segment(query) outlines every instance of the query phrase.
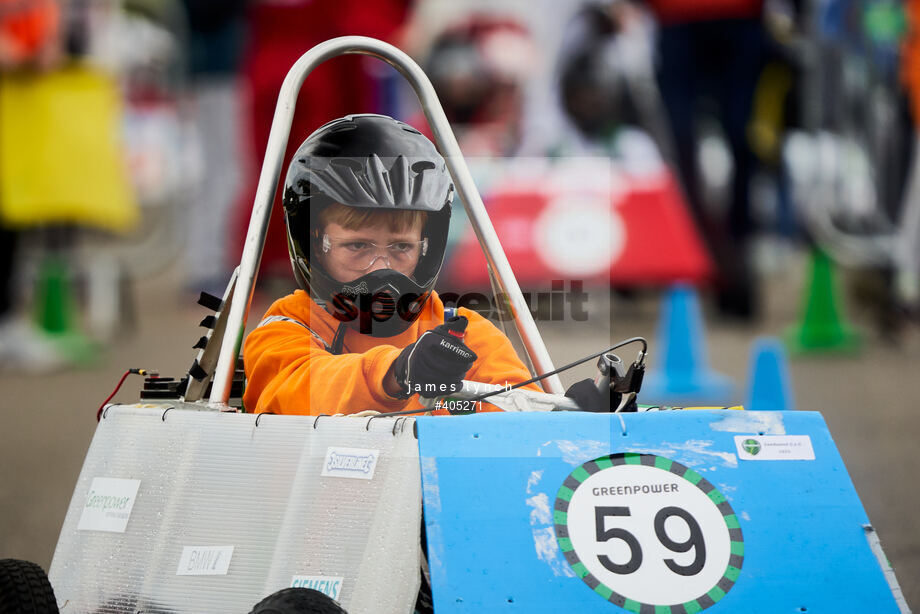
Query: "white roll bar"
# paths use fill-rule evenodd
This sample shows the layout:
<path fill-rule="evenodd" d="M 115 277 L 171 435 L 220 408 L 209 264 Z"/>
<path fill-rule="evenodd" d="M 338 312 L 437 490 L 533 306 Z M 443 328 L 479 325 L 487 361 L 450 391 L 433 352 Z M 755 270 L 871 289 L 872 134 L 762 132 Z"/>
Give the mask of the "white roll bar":
<path fill-rule="evenodd" d="M 345 35 L 317 45 L 300 57 L 288 73 L 280 90 L 240 264 L 235 299 L 231 302 L 226 329 L 223 335 L 209 402 L 213 406 L 225 407 L 228 401 L 236 360 L 241 347 L 273 203 L 280 176 L 298 94 L 305 77 L 317 66 L 328 59 L 345 54 L 359 54 L 373 56 L 391 65 L 407 79 L 418 97 L 437 144 L 446 161 L 451 176 L 491 268 L 495 272 L 500 289 L 510 302 L 515 325 L 534 368 L 542 374 L 554 370 L 552 362 L 515 278 L 430 80 L 414 60 L 396 47 L 372 38 Z M 560 379 L 555 375 L 544 380 L 547 391 L 560 394 L 565 391 Z"/>

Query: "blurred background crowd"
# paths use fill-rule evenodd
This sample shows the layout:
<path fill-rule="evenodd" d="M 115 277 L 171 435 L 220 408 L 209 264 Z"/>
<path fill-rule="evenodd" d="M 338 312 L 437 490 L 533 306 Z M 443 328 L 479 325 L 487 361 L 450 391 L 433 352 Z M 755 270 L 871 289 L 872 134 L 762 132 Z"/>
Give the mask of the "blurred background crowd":
<path fill-rule="evenodd" d="M 822 411 L 911 601 L 920 600 L 920 496 L 903 485 L 915 482 L 918 418 L 911 386 L 917 374 L 920 289 L 920 0 L 0 0 L 0 429 L 0 554 L 47 563 L 95 423 L 91 416 L 120 373 L 129 367 L 158 368 L 175 377 L 191 362 L 199 290 L 221 295 L 240 256 L 280 85 L 296 58 L 317 43 L 341 35 L 368 35 L 394 44 L 414 57 L 430 77 L 470 166 L 496 230 L 557 365 L 598 350 L 598 344 L 639 334 L 650 337 L 650 361 L 679 364 L 706 380 L 708 340 L 714 365 L 737 381 L 743 378 L 753 337 L 783 334 L 787 347 L 799 353 L 792 370 L 796 408 Z M 397 72 L 376 59 L 350 55 L 329 60 L 310 74 L 300 93 L 284 166 L 303 139 L 323 123 L 349 113 L 387 113 L 429 132 L 419 103 Z M 458 293 L 489 310 L 490 274 L 461 204 L 455 203 L 450 242 L 437 291 Z M 294 289 L 279 203 L 276 198 L 250 324 L 274 298 Z M 589 322 L 553 311 L 558 296 L 588 292 Z M 792 409 L 790 395 L 766 408 L 716 385 L 715 403 L 743 402 L 752 409 Z M 137 401 L 137 387 L 126 386 L 118 400 Z M 655 329 L 657 316 L 680 313 Z M 696 299 L 710 335 L 704 339 Z M 649 376 L 639 402 L 654 390 Z"/>
<path fill-rule="evenodd" d="M 500 234 L 523 287 L 576 277 L 625 295 L 688 280 L 703 292 L 715 318 L 755 323 L 762 312 L 761 276 L 789 264 L 791 253 L 809 253 L 814 262 L 849 272 L 846 300 L 857 301 L 881 339 L 894 343 L 920 307 L 920 183 L 916 122 L 920 116 L 920 4 L 909 0 L 500 0 L 383 0 L 378 2 L 286 0 L 0 0 L 0 369 L 45 370 L 77 364 L 134 322 L 136 284 L 170 267 L 180 268 L 184 290 L 221 293 L 239 256 L 280 85 L 292 62 L 315 43 L 347 33 L 381 38 L 409 52 L 426 69 L 474 170 Z M 382 112 L 428 129 L 418 103 L 394 69 L 370 58 L 344 57 L 317 68 L 301 92 L 287 154 L 323 122 L 349 112 Z M 489 285 L 456 223 L 443 281 L 463 291 Z M 610 166 L 609 204 L 572 193 L 559 214 L 560 182 L 575 186 L 598 159 Z M 262 265 L 263 278 L 291 280 L 281 214 L 272 218 Z M 515 252 L 514 229 L 555 214 L 553 236 Z M 586 247 L 584 229 L 598 226 L 598 211 L 624 226 Z M 501 167 L 515 179 L 497 180 L 486 171 Z M 520 182 L 530 182 L 522 206 Z"/>

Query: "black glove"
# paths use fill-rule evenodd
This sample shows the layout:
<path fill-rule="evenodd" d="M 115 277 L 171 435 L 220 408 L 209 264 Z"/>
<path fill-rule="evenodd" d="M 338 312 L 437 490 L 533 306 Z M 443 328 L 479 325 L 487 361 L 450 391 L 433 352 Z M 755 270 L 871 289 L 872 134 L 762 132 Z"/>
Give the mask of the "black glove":
<path fill-rule="evenodd" d="M 571 385 L 565 393 L 565 396 L 571 398 L 581 407 L 583 411 L 600 412 L 607 412 L 611 411 L 611 401 L 609 388 L 603 393 L 598 390 L 592 379 L 585 379 Z"/>
<path fill-rule="evenodd" d="M 423 333 L 419 339 L 405 348 L 393 363 L 393 372 L 397 381 L 405 390 L 406 397 L 416 393 L 423 397 L 432 398 L 442 396 L 460 390 L 463 378 L 477 358 L 476 354 L 463 343 L 462 335 L 469 321 L 463 316 L 455 316 L 433 330 Z"/>

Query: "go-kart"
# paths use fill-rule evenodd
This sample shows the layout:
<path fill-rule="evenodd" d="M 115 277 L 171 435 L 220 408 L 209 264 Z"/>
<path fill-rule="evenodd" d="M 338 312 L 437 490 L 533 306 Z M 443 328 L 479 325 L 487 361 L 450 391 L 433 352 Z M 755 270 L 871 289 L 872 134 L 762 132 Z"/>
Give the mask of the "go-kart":
<path fill-rule="evenodd" d="M 646 347 L 628 367 L 609 347 L 587 359 L 599 358 L 594 387 L 609 394 L 609 407 L 581 408 L 564 390 L 428 79 L 410 58 L 390 45 L 367 38 L 345 37 L 318 45 L 296 62 L 282 86 L 241 263 L 223 296 L 202 299 L 216 313 L 205 320 L 210 330 L 184 380 L 149 377 L 139 403 L 101 406 L 99 425 L 78 480 L 47 579 L 27 564 L 6 561 L 0 567 L 0 601 L 9 611 L 118 614 L 247 612 L 265 597 L 297 587 L 325 593 L 351 614 L 412 612 L 415 607 L 441 612 L 776 612 L 907 611 L 896 582 L 821 416 L 813 412 L 754 412 L 719 409 L 668 411 L 638 404 Z M 400 70 L 416 91 L 529 358 L 545 392 L 465 381 L 462 390 L 432 401 L 463 417 L 365 413 L 352 416 L 244 414 L 231 399 L 240 395 L 237 361 L 298 90 L 306 75 L 319 63 L 344 52 L 376 56 Z M 505 412 L 478 413 L 479 402 L 493 403 Z M 430 587 L 430 603 L 419 596 L 422 586 Z"/>

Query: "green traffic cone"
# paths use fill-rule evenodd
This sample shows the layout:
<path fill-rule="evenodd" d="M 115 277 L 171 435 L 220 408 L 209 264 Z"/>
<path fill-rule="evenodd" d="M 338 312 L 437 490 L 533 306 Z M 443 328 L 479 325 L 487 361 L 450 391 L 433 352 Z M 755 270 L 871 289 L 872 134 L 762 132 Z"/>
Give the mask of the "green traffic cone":
<path fill-rule="evenodd" d="M 842 319 L 839 299 L 834 278 L 833 263 L 827 254 L 819 248 L 813 248 L 811 259 L 811 272 L 808 289 L 801 321 L 786 332 L 785 341 L 791 352 L 802 353 L 828 352 L 833 353 L 851 353 L 860 349 L 861 341 L 856 330 Z"/>
<path fill-rule="evenodd" d="M 84 365 L 93 362 L 98 354 L 99 346 L 83 334 L 78 327 L 74 300 L 68 268 L 63 258 L 55 254 L 48 254 L 43 260 L 39 268 L 35 296 L 35 318 L 37 326 L 62 356 L 73 364 Z"/>
<path fill-rule="evenodd" d="M 75 323 L 73 313 L 73 298 L 70 292 L 67 268 L 62 258 L 50 254 L 41 263 L 38 274 L 36 293 L 36 318 L 38 327 L 47 334 L 55 336 L 65 335 L 73 330 Z"/>

